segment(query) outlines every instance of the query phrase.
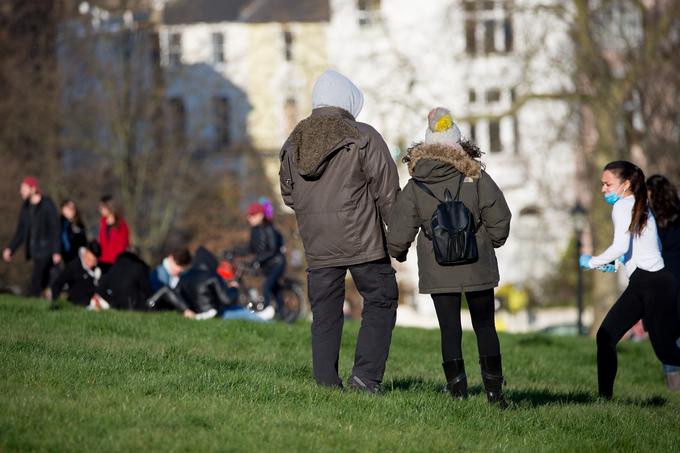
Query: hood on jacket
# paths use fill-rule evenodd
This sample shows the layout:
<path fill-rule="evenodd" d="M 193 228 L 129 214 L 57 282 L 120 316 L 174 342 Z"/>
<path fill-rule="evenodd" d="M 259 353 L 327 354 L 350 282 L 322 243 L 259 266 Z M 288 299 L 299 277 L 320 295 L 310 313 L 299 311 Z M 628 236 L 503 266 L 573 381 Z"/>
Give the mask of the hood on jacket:
<path fill-rule="evenodd" d="M 423 182 L 429 182 L 433 183 L 448 179 L 455 174 L 460 173 L 467 177 L 478 179 L 481 175 L 482 163 L 472 158 L 464 151 L 460 145 L 453 146 L 436 143 L 429 144 L 425 143 L 418 143 L 410 148 L 407 155 L 407 160 L 409 172 L 412 177 Z"/>
<path fill-rule="evenodd" d="M 302 177 L 313 179 L 320 177 L 323 173 L 331 157 L 340 149 L 350 143 L 355 142 L 361 138 L 359 132 L 352 124 L 354 118 L 349 112 L 342 109 L 325 107 L 314 110 L 311 116 L 301 121 L 296 127 L 292 133 L 289 141 L 295 166 Z"/>
<path fill-rule="evenodd" d="M 315 82 L 312 93 L 312 105 L 313 109 L 324 107 L 337 107 L 347 111 L 356 119 L 363 107 L 364 97 L 362 92 L 353 82 L 343 75 L 333 70 L 326 70 Z"/>

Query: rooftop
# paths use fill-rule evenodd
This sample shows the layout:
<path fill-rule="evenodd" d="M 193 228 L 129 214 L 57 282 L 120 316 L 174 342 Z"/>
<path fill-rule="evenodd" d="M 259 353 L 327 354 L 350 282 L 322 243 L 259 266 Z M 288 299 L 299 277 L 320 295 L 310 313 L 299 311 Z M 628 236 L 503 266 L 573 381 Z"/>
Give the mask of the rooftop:
<path fill-rule="evenodd" d="M 243 22 L 247 23 L 290 22 L 328 22 L 330 18 L 329 0 L 171 0 L 166 4 L 163 16 L 163 23 L 170 25 L 197 23 Z"/>

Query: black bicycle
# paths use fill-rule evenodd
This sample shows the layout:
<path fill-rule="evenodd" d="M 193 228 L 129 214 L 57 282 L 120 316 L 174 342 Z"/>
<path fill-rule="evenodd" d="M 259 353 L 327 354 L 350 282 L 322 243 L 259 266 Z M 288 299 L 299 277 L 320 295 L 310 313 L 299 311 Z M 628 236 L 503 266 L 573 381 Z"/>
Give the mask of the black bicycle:
<path fill-rule="evenodd" d="M 231 252 L 225 252 L 218 268 L 218 273 L 229 282 L 237 282 L 239 289 L 239 304 L 258 313 L 265 309 L 264 302 L 264 296 L 261 290 L 257 285 L 253 284 L 251 279 L 261 279 L 262 271 L 251 262 L 241 259 L 237 259 Z M 276 298 L 271 298 L 271 302 L 277 314 L 275 319 L 286 322 L 291 323 L 301 319 L 305 319 L 308 313 L 308 305 L 303 287 L 298 280 L 284 276 L 280 281 L 280 289 L 284 307 L 278 308 Z"/>

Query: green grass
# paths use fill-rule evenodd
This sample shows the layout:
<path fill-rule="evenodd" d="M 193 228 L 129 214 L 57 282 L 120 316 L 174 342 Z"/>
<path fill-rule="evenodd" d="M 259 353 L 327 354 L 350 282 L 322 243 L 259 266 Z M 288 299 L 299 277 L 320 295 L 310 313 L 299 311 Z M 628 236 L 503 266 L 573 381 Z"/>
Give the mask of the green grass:
<path fill-rule="evenodd" d="M 509 450 L 516 451 L 680 451 L 680 395 L 667 393 L 660 367 L 648 344 L 624 344 L 620 346 L 619 373 L 613 402 L 596 400 L 595 344 L 592 339 L 550 337 L 542 335 L 502 335 L 501 342 L 512 410 L 500 411 L 488 406 L 481 391 L 474 336 L 468 333 L 463 337 L 473 395 L 466 402 L 455 402 L 439 391 L 444 381 L 440 366 L 438 331 L 396 328 L 382 397 L 317 388 L 311 374 L 309 324 L 267 325 L 239 322 L 186 320 L 175 314 L 93 313 L 70 307 L 51 312 L 46 301 L 0 297 L 0 451 L 28 450 L 91 451 L 171 450 L 278 451 L 302 450 L 389 451 Z M 358 323 L 346 323 L 341 360 L 342 378 L 349 376 Z"/>

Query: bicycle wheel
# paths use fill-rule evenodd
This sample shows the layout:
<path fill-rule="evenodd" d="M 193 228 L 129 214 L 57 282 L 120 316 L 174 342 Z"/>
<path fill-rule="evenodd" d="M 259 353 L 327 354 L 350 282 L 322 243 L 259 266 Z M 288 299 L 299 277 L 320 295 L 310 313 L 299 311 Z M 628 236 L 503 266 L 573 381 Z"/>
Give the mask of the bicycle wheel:
<path fill-rule="evenodd" d="M 291 323 L 303 318 L 306 316 L 307 310 L 306 300 L 301 287 L 294 283 L 285 283 L 281 289 L 281 293 L 284 305 L 280 311 L 280 320 Z"/>

